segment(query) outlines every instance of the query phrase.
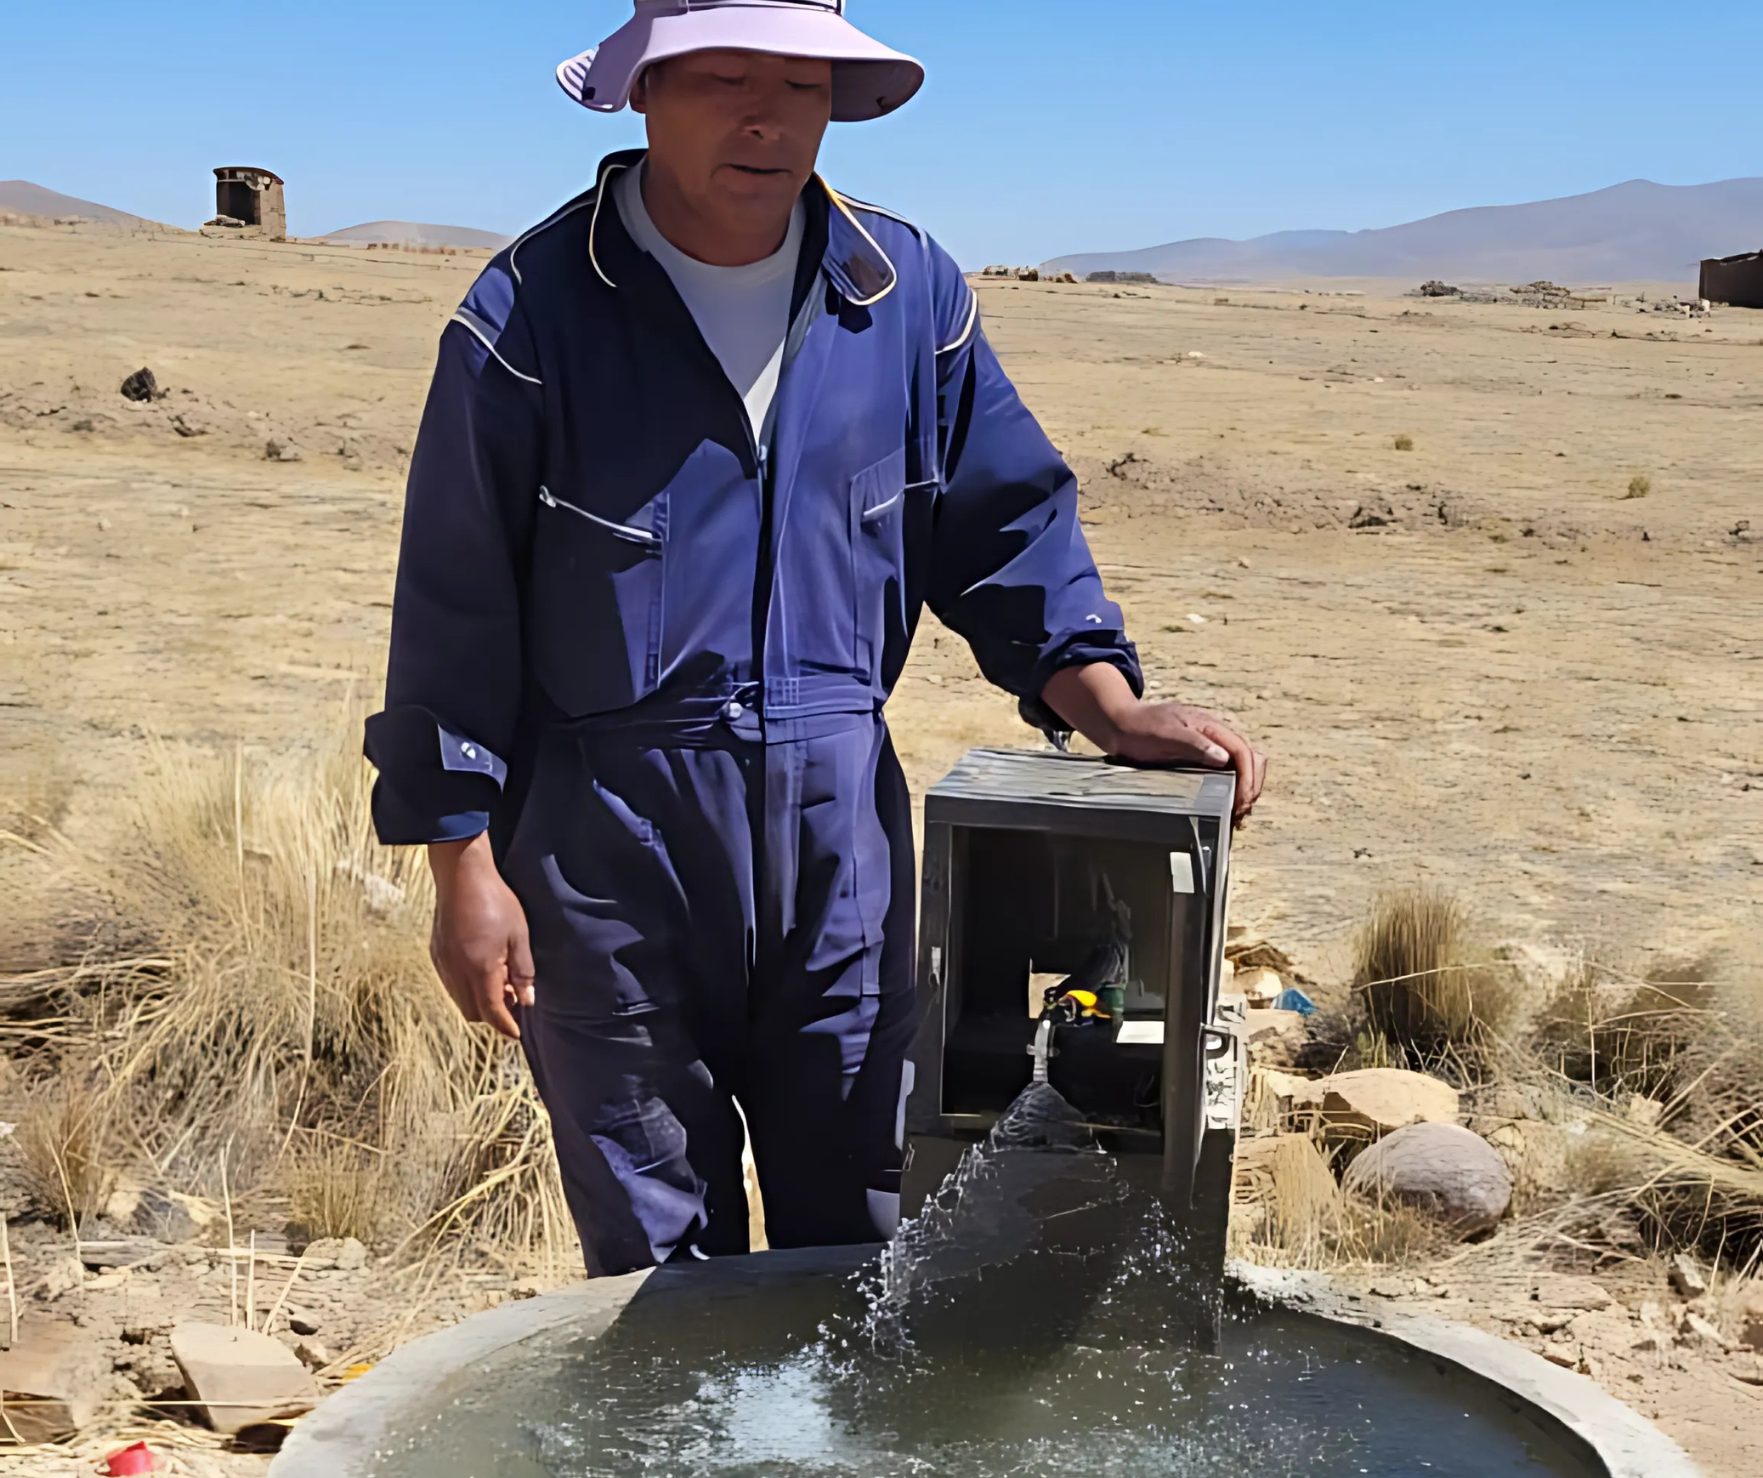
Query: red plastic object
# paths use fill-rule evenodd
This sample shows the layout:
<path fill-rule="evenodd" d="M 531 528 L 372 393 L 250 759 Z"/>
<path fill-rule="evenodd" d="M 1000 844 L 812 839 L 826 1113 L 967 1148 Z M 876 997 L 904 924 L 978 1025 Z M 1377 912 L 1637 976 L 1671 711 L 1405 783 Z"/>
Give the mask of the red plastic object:
<path fill-rule="evenodd" d="M 159 1470 L 159 1460 L 145 1442 L 137 1442 L 110 1455 L 102 1472 L 110 1478 L 126 1478 L 130 1475 L 152 1474 Z"/>

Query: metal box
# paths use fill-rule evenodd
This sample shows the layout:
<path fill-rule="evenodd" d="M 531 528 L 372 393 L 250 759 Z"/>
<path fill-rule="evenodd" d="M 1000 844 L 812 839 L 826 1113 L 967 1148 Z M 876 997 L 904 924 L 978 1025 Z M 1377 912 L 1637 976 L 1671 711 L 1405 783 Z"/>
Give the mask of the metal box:
<path fill-rule="evenodd" d="M 1219 997 L 1235 781 L 1228 771 L 1144 768 L 1050 751 L 975 750 L 927 794 L 918 967 L 921 1022 L 912 1053 L 914 1076 L 906 1120 L 910 1144 L 904 1208 L 913 1213 L 967 1145 L 982 1136 L 1031 1080 L 1036 1001 L 1043 983 L 1079 973 L 1109 946 L 1120 952 L 1110 967 L 1123 982 L 1124 1021 L 1054 1031 L 1048 1079 L 1098 1130 L 1102 1143 L 1128 1160 L 1177 1208 L 1205 1207 L 1221 1236 L 1242 1086 L 1241 1045 L 1230 1018 L 1242 1015 Z"/>

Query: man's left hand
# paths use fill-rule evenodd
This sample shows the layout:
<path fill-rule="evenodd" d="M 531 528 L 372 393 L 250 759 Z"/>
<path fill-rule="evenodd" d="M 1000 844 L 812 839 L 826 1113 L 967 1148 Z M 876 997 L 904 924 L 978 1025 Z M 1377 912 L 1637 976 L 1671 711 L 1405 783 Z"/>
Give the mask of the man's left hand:
<path fill-rule="evenodd" d="M 1171 702 L 1146 702 L 1135 695 L 1121 671 L 1107 663 L 1062 669 L 1048 682 L 1042 696 L 1047 705 L 1108 754 L 1140 764 L 1184 764 L 1234 769 L 1237 779 L 1235 818 L 1240 822 L 1249 813 L 1262 791 L 1267 761 L 1244 738 L 1215 715 L 1194 706 Z"/>

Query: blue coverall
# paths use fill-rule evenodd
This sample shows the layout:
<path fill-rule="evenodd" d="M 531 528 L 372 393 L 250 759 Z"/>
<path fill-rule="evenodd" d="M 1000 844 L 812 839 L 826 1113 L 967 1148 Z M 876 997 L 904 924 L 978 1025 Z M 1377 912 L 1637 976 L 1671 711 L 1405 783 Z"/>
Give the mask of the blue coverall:
<path fill-rule="evenodd" d="M 492 260 L 445 331 L 411 470 L 394 607 L 386 707 L 367 724 L 378 831 L 388 845 L 462 839 L 485 832 L 530 924 L 538 984 L 521 1024 L 591 1274 L 613 1274 L 683 1255 L 747 1250 L 738 1101 L 751 1133 L 773 1246 L 878 1241 L 895 1230 L 911 1031 L 915 871 L 907 789 L 882 716 L 924 603 L 970 643 L 987 678 L 1035 706 L 1045 682 L 1065 665 L 1112 662 L 1140 689 L 1139 665 L 1079 528 L 1075 478 L 1020 401 L 979 328 L 976 297 L 951 259 L 918 228 L 812 181 L 784 369 L 768 424 L 756 428 L 661 266 L 632 243 L 609 196 L 609 179 L 641 161 L 637 152 L 610 156 L 590 189 Z"/>

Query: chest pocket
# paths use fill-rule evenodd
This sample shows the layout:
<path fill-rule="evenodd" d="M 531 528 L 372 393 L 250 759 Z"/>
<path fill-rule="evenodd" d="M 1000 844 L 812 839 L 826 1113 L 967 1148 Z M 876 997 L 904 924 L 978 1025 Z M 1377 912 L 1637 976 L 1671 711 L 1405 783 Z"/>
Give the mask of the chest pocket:
<path fill-rule="evenodd" d="M 852 477 L 850 489 L 851 544 L 853 568 L 855 663 L 859 671 L 872 669 L 886 639 L 890 617 L 902 603 L 903 532 L 907 458 L 902 447 Z"/>
<path fill-rule="evenodd" d="M 629 514 L 613 517 L 592 510 L 586 493 L 543 488 L 534 534 L 532 636 L 536 674 L 550 699 L 568 715 L 578 717 L 623 707 L 653 691 L 658 681 L 669 498 L 666 489 Z"/>

